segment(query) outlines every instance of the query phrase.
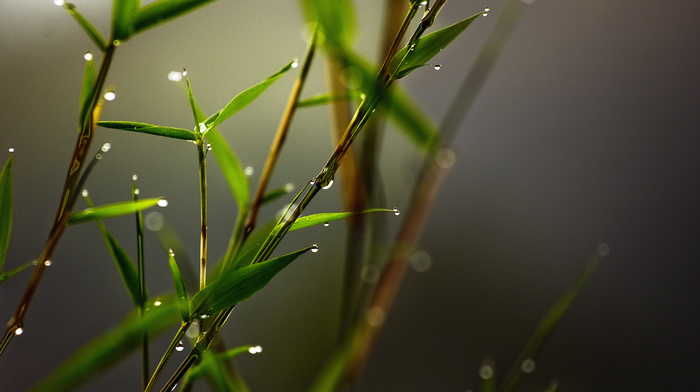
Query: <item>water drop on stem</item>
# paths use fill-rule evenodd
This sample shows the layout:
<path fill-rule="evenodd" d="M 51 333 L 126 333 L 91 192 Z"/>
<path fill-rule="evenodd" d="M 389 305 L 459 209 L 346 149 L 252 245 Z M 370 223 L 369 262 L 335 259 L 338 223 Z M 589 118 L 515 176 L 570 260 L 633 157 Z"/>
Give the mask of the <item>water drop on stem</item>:
<path fill-rule="evenodd" d="M 393 211 L 396 216 L 400 215 L 400 212 L 396 206 L 395 208 L 394 206 Z"/>
<path fill-rule="evenodd" d="M 318 252 L 319 248 L 317 244 L 313 244 L 311 248 L 311 251 L 314 253 Z"/>
<path fill-rule="evenodd" d="M 184 350 L 184 343 L 181 341 L 176 345 L 175 349 L 180 352 Z"/>
<path fill-rule="evenodd" d="M 14 332 L 15 335 L 18 336 L 22 334 L 23 333 L 23 329 L 22 327 L 18 327 Z"/>

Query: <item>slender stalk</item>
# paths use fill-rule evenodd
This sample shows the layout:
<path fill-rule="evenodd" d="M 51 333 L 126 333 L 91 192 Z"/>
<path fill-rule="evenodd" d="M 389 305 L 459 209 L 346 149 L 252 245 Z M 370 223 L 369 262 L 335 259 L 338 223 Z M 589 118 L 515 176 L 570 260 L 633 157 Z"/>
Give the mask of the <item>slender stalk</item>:
<path fill-rule="evenodd" d="M 188 329 L 194 320 L 194 317 L 184 324 L 183 322 L 175 335 L 166 351 L 161 358 L 161 359 L 144 390 L 144 392 L 151 392 L 155 386 L 155 384 L 175 350 L 177 346 L 180 342 Z"/>
<path fill-rule="evenodd" d="M 114 45 L 110 43 L 105 50 L 96 82 L 92 92 L 89 115 L 85 122 L 81 124 L 81 129 L 68 171 L 57 213 L 48 238 L 37 264 L 21 298 L 15 313 L 8 323 L 6 332 L 0 345 L 0 356 L 14 335 L 21 333 L 25 314 L 42 278 L 46 268 L 45 261 L 50 259 L 65 229 L 67 221 L 73 206 L 71 202 L 75 200 L 74 193 L 79 191 L 76 187 L 80 177 L 80 170 L 85 161 L 87 152 L 93 138 L 100 110 L 98 103 L 102 89 L 116 49 Z"/>
<path fill-rule="evenodd" d="M 137 254 L 137 263 L 139 283 L 139 304 L 138 311 L 141 318 L 145 315 L 145 310 L 147 299 L 145 280 L 144 250 L 143 241 L 143 217 L 141 211 L 135 212 L 136 226 Z M 150 373 L 149 368 L 149 343 L 148 334 L 145 330 L 142 339 L 142 380 L 143 388 L 145 388 L 148 382 Z M 132 193 L 134 201 L 138 201 L 138 189 L 136 183 L 136 174 L 132 178 Z"/>
<path fill-rule="evenodd" d="M 199 137 L 198 136 L 197 145 L 198 150 L 199 170 L 200 196 L 200 279 L 199 290 L 203 290 L 206 285 L 207 265 L 207 190 L 206 167 L 206 159 L 207 147 L 204 143 L 204 139 Z"/>

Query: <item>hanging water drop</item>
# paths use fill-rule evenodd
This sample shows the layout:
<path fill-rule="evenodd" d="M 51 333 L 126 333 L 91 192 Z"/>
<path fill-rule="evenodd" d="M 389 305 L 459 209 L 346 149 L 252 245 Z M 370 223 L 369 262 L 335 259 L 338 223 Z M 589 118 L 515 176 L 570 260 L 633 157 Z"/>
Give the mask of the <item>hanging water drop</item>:
<path fill-rule="evenodd" d="M 91 61 L 93 58 L 93 53 L 91 51 L 87 51 L 83 56 L 86 61 Z"/>
<path fill-rule="evenodd" d="M 249 353 L 252 354 L 256 354 L 262 352 L 262 347 L 260 346 L 251 346 L 248 350 Z"/>
<path fill-rule="evenodd" d="M 299 64 L 298 59 L 294 59 L 294 60 L 291 65 L 292 68 L 298 68 Z"/>
<path fill-rule="evenodd" d="M 162 301 L 160 299 L 156 299 L 154 302 L 154 306 L 156 306 L 157 307 L 162 305 Z"/>
<path fill-rule="evenodd" d="M 88 197 L 89 193 L 87 189 L 83 189 L 81 193 L 82 196 L 84 197 Z"/>
<path fill-rule="evenodd" d="M 175 255 L 174 251 L 170 248 L 168 252 L 169 252 L 169 255 L 170 257 L 174 257 Z"/>
<path fill-rule="evenodd" d="M 132 174 L 132 179 L 133 181 L 137 181 L 138 179 L 138 177 L 135 173 L 133 176 Z"/>
<path fill-rule="evenodd" d="M 170 81 L 178 82 L 182 80 L 183 74 L 182 72 L 176 71 L 170 71 L 167 76 Z"/>
<path fill-rule="evenodd" d="M 321 188 L 325 190 L 326 190 L 332 187 L 333 183 L 333 179 L 331 179 L 326 185 Z"/>
<path fill-rule="evenodd" d="M 180 352 L 184 350 L 184 345 L 183 341 L 179 341 L 175 348 L 176 350 Z"/>
<path fill-rule="evenodd" d="M 248 177 L 252 176 L 254 173 L 254 168 L 251 166 L 246 166 L 244 169 L 244 174 Z"/>
<path fill-rule="evenodd" d="M 331 224 L 329 222 L 325 222 L 323 225 L 323 226 L 327 227 Z"/>
<path fill-rule="evenodd" d="M 52 265 L 52 264 L 51 260 L 45 260 L 44 263 L 45 266 L 48 267 Z"/>
<path fill-rule="evenodd" d="M 394 206 L 393 211 L 396 216 L 400 215 L 400 212 L 396 206 L 395 208 Z"/>
<path fill-rule="evenodd" d="M 479 375 L 482 379 L 487 380 L 492 378 L 494 374 L 493 368 L 489 365 L 485 364 L 487 365 L 480 366 L 482 367 L 479 370 Z"/>
<path fill-rule="evenodd" d="M 65 5 L 65 1 L 63 0 L 54 0 L 53 3 L 58 6 L 63 6 Z"/>
<path fill-rule="evenodd" d="M 23 329 L 22 327 L 18 327 L 14 332 L 15 335 L 18 336 L 22 334 L 23 333 Z"/>
<path fill-rule="evenodd" d="M 140 193 L 140 191 L 137 187 L 136 190 L 135 188 L 133 192 L 134 194 L 135 195 L 139 195 Z"/>
<path fill-rule="evenodd" d="M 159 201 L 158 199 L 157 205 L 161 207 L 165 207 L 169 204 L 168 203 L 167 199 L 160 199 Z"/>
<path fill-rule="evenodd" d="M 434 66 L 434 70 L 436 70 L 437 71 L 441 69 L 441 65 L 439 64 L 435 64 Z"/>
<path fill-rule="evenodd" d="M 111 144 L 109 143 L 104 143 L 101 148 L 101 151 L 104 152 L 108 152 L 111 148 Z"/>
<path fill-rule="evenodd" d="M 15 149 L 11 147 L 11 148 L 8 149 L 8 152 L 13 153 L 15 152 Z"/>
<path fill-rule="evenodd" d="M 182 75 L 183 76 L 187 76 L 187 72 L 186 68 L 183 68 Z"/>
<path fill-rule="evenodd" d="M 535 368 L 535 363 L 532 359 L 528 358 L 529 359 L 524 360 L 521 365 L 521 371 L 525 373 L 531 373 Z"/>
<path fill-rule="evenodd" d="M 116 96 L 115 92 L 111 91 L 107 91 L 104 95 L 104 99 L 108 101 L 113 101 L 116 97 Z"/>
<path fill-rule="evenodd" d="M 188 328 L 185 334 L 188 338 L 193 339 L 197 338 L 199 334 L 199 330 L 200 328 L 198 320 L 194 320 Z"/>
<path fill-rule="evenodd" d="M 319 248 L 317 244 L 313 244 L 311 248 L 311 251 L 314 253 L 318 252 Z"/>

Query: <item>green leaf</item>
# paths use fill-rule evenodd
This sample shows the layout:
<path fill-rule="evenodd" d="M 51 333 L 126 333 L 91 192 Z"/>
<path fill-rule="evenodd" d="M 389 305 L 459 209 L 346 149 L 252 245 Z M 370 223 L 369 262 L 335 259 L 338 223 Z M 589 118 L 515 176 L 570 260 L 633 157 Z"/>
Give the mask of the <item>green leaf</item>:
<path fill-rule="evenodd" d="M 417 67 L 424 65 L 458 36 L 475 20 L 482 14 L 479 13 L 452 25 L 426 35 L 419 39 L 413 48 L 407 46 L 400 50 L 393 58 L 389 67 L 390 72 L 396 71 L 396 78 L 401 78 L 405 76 Z"/>
<path fill-rule="evenodd" d="M 89 110 L 90 110 L 93 93 L 95 86 L 95 66 L 94 61 L 91 59 L 86 61 L 80 98 L 79 123 L 81 128 L 83 126 L 90 116 Z"/>
<path fill-rule="evenodd" d="M 325 213 L 320 213 L 298 218 L 292 225 L 289 230 L 290 231 L 301 229 L 345 218 L 357 214 L 361 214 L 373 212 L 396 212 L 392 209 L 376 208 L 372 209 L 368 209 L 358 212 Z"/>
<path fill-rule="evenodd" d="M 259 263 L 246 266 L 236 270 L 228 267 L 217 280 L 213 282 L 195 295 L 191 302 L 191 306 L 195 314 L 213 314 L 232 306 L 248 298 L 267 285 L 274 276 L 298 257 L 313 247 L 308 247 L 293 253 Z"/>
<path fill-rule="evenodd" d="M 201 132 L 206 134 L 206 130 L 211 129 L 230 117 L 248 105 L 285 73 L 291 69 L 294 62 L 292 61 L 268 78 L 254 86 L 247 89 L 237 95 L 222 109 L 205 120 L 203 124 L 207 128 Z"/>
<path fill-rule="evenodd" d="M 79 212 L 74 213 L 69 217 L 68 222 L 69 225 L 82 223 L 114 217 L 133 213 L 156 205 L 160 202 L 166 199 L 160 198 L 152 198 L 136 201 L 129 201 L 110 204 L 97 207 L 91 207 Z"/>
<path fill-rule="evenodd" d="M 352 0 L 336 0 L 332 1 L 324 0 L 303 0 L 303 5 L 307 16 L 307 20 L 311 22 L 317 22 L 321 28 L 323 35 L 323 42 L 329 47 L 335 50 L 342 51 L 350 47 L 355 34 L 355 13 Z"/>
<path fill-rule="evenodd" d="M 99 121 L 97 124 L 102 127 L 134 132 L 143 133 L 179 139 L 185 140 L 196 141 L 196 136 L 192 131 L 180 128 L 166 127 L 158 126 L 144 123 L 124 121 Z"/>
<path fill-rule="evenodd" d="M 12 222 L 12 172 L 13 156 L 10 155 L 0 174 L 0 271 L 2 273 L 9 244 Z"/>
<path fill-rule="evenodd" d="M 135 33 L 154 26 L 158 24 L 186 13 L 198 7 L 214 1 L 215 0 L 159 0 L 142 7 L 136 18 L 134 31 Z"/>
<path fill-rule="evenodd" d="M 546 340 L 551 334 L 562 318 L 571 306 L 600 263 L 602 259 L 607 253 L 607 249 L 602 252 L 602 247 L 608 248 L 606 244 L 600 244 L 598 253 L 590 259 L 577 279 L 562 295 L 554 304 L 540 321 L 523 350 L 521 352 L 498 389 L 499 392 L 507 392 L 512 390 L 515 386 L 522 372 L 521 367 L 523 361 L 533 359 Z"/>
<path fill-rule="evenodd" d="M 74 18 L 81 28 L 85 31 L 88 36 L 103 53 L 106 50 L 107 46 L 106 42 L 97 29 L 84 17 L 79 13 L 74 5 L 70 3 L 66 2 L 63 7 Z"/>
<path fill-rule="evenodd" d="M 206 138 L 210 142 L 212 150 L 235 199 L 239 209 L 243 210 L 247 207 L 249 195 L 249 187 L 248 180 L 244 172 L 244 170 L 237 157 L 227 142 L 215 128 L 211 128 L 207 134 Z"/>
<path fill-rule="evenodd" d="M 220 354 L 214 353 L 213 350 L 208 350 L 202 353 L 201 359 L 199 363 L 188 371 L 185 377 L 184 385 L 190 384 L 203 377 L 208 377 L 210 384 L 215 391 L 224 391 L 228 392 L 247 391 L 248 389 L 240 380 L 236 380 L 230 375 L 225 366 L 225 361 L 247 352 L 252 346 L 242 346 L 227 351 Z"/>
<path fill-rule="evenodd" d="M 186 323 L 190 317 L 190 312 L 187 292 L 184 280 L 176 261 L 174 253 L 171 249 L 169 255 L 169 264 L 174 283 L 176 293 L 182 321 Z"/>
<path fill-rule="evenodd" d="M 284 196 L 289 194 L 294 188 L 293 184 L 289 183 L 284 186 L 274 189 L 264 194 L 260 202 L 260 206 L 266 205 Z"/>
<path fill-rule="evenodd" d="M 224 265 L 227 270 L 235 270 L 245 266 L 250 265 L 259 248 L 264 242 L 276 226 L 278 220 L 270 220 L 263 225 L 258 227 L 250 234 L 237 254 L 225 254 Z"/>
<path fill-rule="evenodd" d="M 139 13 L 139 0 L 113 0 L 112 21 L 112 40 L 126 40 L 134 31 L 137 14 Z"/>
<path fill-rule="evenodd" d="M 320 105 L 329 103 L 337 101 L 348 100 L 353 100 L 358 99 L 362 96 L 359 92 L 353 91 L 349 91 L 342 93 L 338 94 L 328 93 L 318 94 L 305 99 L 298 102 L 297 105 L 298 108 L 305 107 Z"/>
<path fill-rule="evenodd" d="M 119 326 L 95 339 L 80 349 L 30 390 L 36 392 L 45 391 L 50 392 L 73 391 L 100 372 L 109 368 L 119 360 L 126 358 L 128 354 L 141 347 L 144 334 L 155 336 L 166 331 L 179 321 L 178 305 L 172 300 L 167 301 L 161 300 L 162 304 L 147 311 L 143 317 L 139 317 L 135 312 L 123 321 Z"/>
<path fill-rule="evenodd" d="M 13 269 L 8 271 L 4 271 L 0 272 L 0 283 L 1 283 L 6 280 L 20 272 L 26 269 L 35 265 L 35 261 L 31 261 L 21 265 Z"/>
<path fill-rule="evenodd" d="M 141 304 L 140 283 L 139 276 L 135 264 L 123 248 L 107 229 L 105 225 L 100 221 L 98 219 L 97 223 L 104 238 L 109 251 L 112 258 L 115 262 L 121 277 L 135 305 L 138 306 Z"/>

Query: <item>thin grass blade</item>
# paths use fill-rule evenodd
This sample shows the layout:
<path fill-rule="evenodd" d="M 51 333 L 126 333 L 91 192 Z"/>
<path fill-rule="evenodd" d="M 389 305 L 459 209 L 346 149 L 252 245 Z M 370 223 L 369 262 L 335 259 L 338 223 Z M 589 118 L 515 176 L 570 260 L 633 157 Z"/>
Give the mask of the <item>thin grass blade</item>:
<path fill-rule="evenodd" d="M 112 21 L 112 40 L 126 40 L 134 31 L 137 14 L 139 13 L 140 0 L 113 0 Z"/>
<path fill-rule="evenodd" d="M 294 62 L 290 62 L 274 74 L 268 78 L 254 86 L 247 89 L 237 95 L 222 109 L 205 120 L 203 124 L 204 124 L 207 130 L 213 128 L 245 107 L 258 97 L 264 91 L 284 74 L 291 69 Z"/>
<path fill-rule="evenodd" d="M 106 42 L 100 33 L 83 15 L 79 13 L 74 5 L 70 3 L 66 2 L 63 7 L 74 18 L 81 28 L 85 31 L 88 36 L 93 42 L 100 50 L 102 52 L 106 51 L 107 46 Z"/>
<path fill-rule="evenodd" d="M 91 100 L 95 86 L 96 78 L 95 64 L 91 57 L 86 61 L 80 98 L 79 123 L 81 127 L 88 121 L 91 104 Z"/>
<path fill-rule="evenodd" d="M 230 307 L 248 298 L 267 285 L 274 276 L 305 252 L 309 251 L 313 247 L 308 247 L 298 251 L 276 258 L 255 264 L 246 266 L 236 270 L 226 269 L 218 279 L 206 287 L 194 296 L 191 302 L 191 307 L 196 315 L 213 314 Z"/>
<path fill-rule="evenodd" d="M 30 262 L 28 262 L 17 267 L 11 270 L 7 271 L 0 272 L 0 283 L 10 278 L 20 272 L 26 269 L 35 265 L 34 261 Z"/>
<path fill-rule="evenodd" d="M 107 128 L 116 129 L 133 132 L 143 133 L 191 141 L 196 141 L 196 135 L 191 131 L 186 129 L 160 126 L 138 122 L 120 121 L 99 121 L 97 125 Z"/>
<path fill-rule="evenodd" d="M 481 15 L 481 12 L 468 18 L 449 26 L 426 35 L 419 39 L 414 47 L 407 46 L 400 50 L 393 58 L 389 68 L 390 72 L 396 72 L 396 78 L 400 78 L 405 76 L 417 68 L 425 64 L 463 32 L 469 25 Z"/>
<path fill-rule="evenodd" d="M 9 245 L 12 223 L 12 173 L 13 157 L 11 154 L 0 173 L 0 271 L 2 273 Z"/>
<path fill-rule="evenodd" d="M 348 0 L 331 1 L 323 0 L 305 0 L 302 2 L 308 21 L 317 22 L 321 28 L 323 35 L 323 42 L 327 45 L 337 50 L 343 50 L 350 47 L 352 41 L 355 35 L 355 13 L 352 1 Z"/>
<path fill-rule="evenodd" d="M 265 205 L 273 202 L 284 196 L 288 194 L 294 190 L 293 184 L 289 183 L 284 186 L 274 189 L 268 192 L 261 198 L 260 205 Z"/>
<path fill-rule="evenodd" d="M 292 225 L 289 230 L 290 231 L 297 230 L 321 224 L 329 223 L 329 222 L 345 218 L 354 215 L 375 212 L 396 212 L 393 209 L 377 208 L 367 209 L 357 212 L 326 213 L 321 213 L 299 217 Z"/>
<path fill-rule="evenodd" d="M 340 94 L 328 93 L 318 94 L 305 99 L 301 100 L 297 103 L 297 108 L 314 106 L 326 104 L 338 101 L 351 100 L 358 100 L 362 97 L 360 93 L 356 91 L 348 91 Z"/>
<path fill-rule="evenodd" d="M 505 378 L 497 390 L 499 392 L 509 392 L 514 388 L 519 378 L 523 374 L 522 367 L 523 362 L 532 360 L 554 329 L 571 306 L 600 263 L 603 257 L 607 255 L 608 249 L 607 244 L 601 244 L 597 254 L 588 261 L 582 272 L 577 279 L 562 295 L 549 310 L 539 323 L 516 361 L 510 369 Z"/>
<path fill-rule="evenodd" d="M 141 290 L 138 272 L 134 263 L 128 254 L 115 238 L 111 234 L 103 223 L 98 220 L 97 222 L 103 237 L 105 241 L 111 256 L 117 266 L 118 270 L 130 296 L 137 307 L 141 305 Z"/>
<path fill-rule="evenodd" d="M 276 220 L 271 220 L 262 225 L 258 226 L 248 237 L 237 254 L 225 255 L 230 259 L 227 259 L 225 265 L 227 270 L 230 269 L 234 270 L 250 265 L 257 251 L 276 226 L 277 222 Z"/>
<path fill-rule="evenodd" d="M 144 333 L 154 337 L 167 330 L 172 326 L 179 322 L 179 313 L 176 301 L 161 299 L 161 305 L 153 307 L 140 318 L 136 311 L 128 317 L 116 328 L 100 336 L 84 346 L 30 390 L 34 392 L 46 391 L 51 392 L 73 391 L 99 373 L 109 368 L 132 352 L 140 347 Z"/>
<path fill-rule="evenodd" d="M 118 216 L 125 215 L 149 208 L 158 204 L 164 200 L 163 198 L 151 198 L 134 202 L 134 201 L 121 202 L 95 207 L 91 207 L 79 212 L 71 214 L 68 220 L 68 224 L 70 225 L 105 219 Z"/>
<path fill-rule="evenodd" d="M 215 128 L 211 128 L 207 134 L 207 140 L 211 143 L 212 150 L 228 184 L 240 210 L 247 209 L 249 194 L 250 193 L 248 179 L 240 162 L 228 143 Z"/>
<path fill-rule="evenodd" d="M 249 352 L 252 346 L 242 346 L 227 351 L 220 354 L 215 353 L 210 350 L 203 352 L 200 363 L 190 369 L 186 375 L 183 384 L 184 385 L 190 384 L 204 377 L 208 377 L 209 383 L 216 392 L 241 392 L 248 391 L 248 388 L 239 380 L 234 379 L 227 370 L 224 362 L 244 353 Z"/>
<path fill-rule="evenodd" d="M 146 29 L 167 21 L 173 18 L 177 17 L 205 4 L 213 2 L 215 0 L 157 0 L 141 8 L 136 17 L 134 29 L 134 33 L 140 32 Z"/>
<path fill-rule="evenodd" d="M 169 264 L 176 292 L 178 305 L 180 310 L 182 321 L 186 323 L 190 318 L 190 313 L 188 296 L 184 280 L 176 261 L 174 252 L 170 249 L 169 256 Z"/>

